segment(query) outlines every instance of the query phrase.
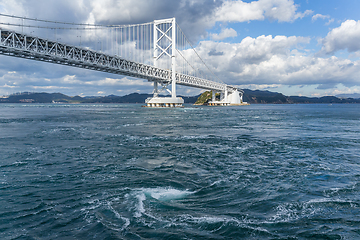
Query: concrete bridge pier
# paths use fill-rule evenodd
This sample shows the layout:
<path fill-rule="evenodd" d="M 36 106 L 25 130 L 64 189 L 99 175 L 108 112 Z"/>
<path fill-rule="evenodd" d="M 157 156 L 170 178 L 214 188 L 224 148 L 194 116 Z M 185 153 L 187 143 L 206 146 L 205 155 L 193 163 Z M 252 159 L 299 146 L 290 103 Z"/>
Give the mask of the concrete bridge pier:
<path fill-rule="evenodd" d="M 146 107 L 165 108 L 163 107 L 171 108 L 178 107 L 182 107 L 184 102 L 184 100 L 180 97 L 173 98 L 171 97 L 153 97 L 145 100 L 146 104 Z"/>
<path fill-rule="evenodd" d="M 176 86 L 177 85 L 173 84 L 172 85 L 171 97 L 159 97 L 159 94 L 158 83 L 156 80 L 154 83 L 154 88 L 153 97 L 151 97 L 145 100 L 146 106 L 146 107 L 159 108 L 167 108 L 182 107 L 184 103 L 184 100 L 180 97 L 176 97 Z M 166 84 L 162 89 L 166 88 Z M 175 94 L 174 92 L 175 89 Z"/>
<path fill-rule="evenodd" d="M 221 92 L 220 101 L 216 101 L 215 96 L 215 91 L 212 92 L 212 101 L 209 102 L 209 105 L 212 106 L 229 106 L 234 105 L 232 106 L 239 105 L 249 105 L 245 102 L 243 102 L 243 93 L 236 90 L 232 92 L 228 93 L 227 89 L 223 92 Z"/>

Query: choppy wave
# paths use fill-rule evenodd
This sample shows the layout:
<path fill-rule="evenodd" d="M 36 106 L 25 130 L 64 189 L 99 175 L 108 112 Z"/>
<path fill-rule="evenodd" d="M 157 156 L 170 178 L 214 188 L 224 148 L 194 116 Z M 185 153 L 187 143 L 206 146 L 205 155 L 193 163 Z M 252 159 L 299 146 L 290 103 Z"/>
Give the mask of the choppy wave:
<path fill-rule="evenodd" d="M 30 104 L 26 105 L 1 105 L 2 115 L 0 121 L 0 239 L 242 239 L 360 239 L 360 177 L 359 152 L 360 146 L 359 105 L 259 105 L 234 108 L 212 108 L 208 107 L 158 110 L 143 109 L 138 105 L 72 105 Z"/>

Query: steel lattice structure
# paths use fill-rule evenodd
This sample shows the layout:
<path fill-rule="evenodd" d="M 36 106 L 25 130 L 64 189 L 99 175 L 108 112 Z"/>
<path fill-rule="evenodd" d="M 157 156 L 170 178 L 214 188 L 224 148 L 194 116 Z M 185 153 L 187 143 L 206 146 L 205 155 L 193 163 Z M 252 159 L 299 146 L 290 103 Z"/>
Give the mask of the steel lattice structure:
<path fill-rule="evenodd" d="M 145 79 L 170 85 L 172 77 L 172 71 L 133 61 L 130 61 L 117 56 L 113 56 L 88 49 L 69 45 L 29 35 L 3 29 L 0 28 L 0 54 L 10 56 L 63 65 L 123 75 Z M 176 73 L 176 84 L 198 88 L 223 92 L 233 92 L 238 90 L 236 87 L 180 73 Z"/>

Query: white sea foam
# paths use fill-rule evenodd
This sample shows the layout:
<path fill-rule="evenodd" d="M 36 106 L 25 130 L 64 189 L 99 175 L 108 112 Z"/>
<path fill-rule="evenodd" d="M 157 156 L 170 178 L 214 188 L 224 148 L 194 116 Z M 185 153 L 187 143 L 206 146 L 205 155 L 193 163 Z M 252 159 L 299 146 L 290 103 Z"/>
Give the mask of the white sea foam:
<path fill-rule="evenodd" d="M 345 200 L 340 199 L 324 198 L 320 198 L 314 199 L 304 202 L 300 203 L 294 203 L 282 204 L 276 207 L 276 213 L 270 220 L 270 222 L 288 222 L 295 221 L 299 219 L 309 217 L 318 214 L 322 213 L 326 209 L 325 205 L 329 204 L 333 204 L 337 205 L 342 204 L 348 204 L 348 206 L 352 207 L 354 206 L 353 202 Z M 341 206 L 336 206 L 339 207 Z"/>
<path fill-rule="evenodd" d="M 111 203 L 108 203 L 108 206 L 111 211 L 115 214 L 116 218 L 120 219 L 125 222 L 123 226 L 122 225 L 121 229 L 118 230 L 122 231 L 125 230 L 130 224 L 130 220 L 127 218 L 120 215 L 111 205 Z"/>
<path fill-rule="evenodd" d="M 179 199 L 183 198 L 193 193 L 187 190 L 179 190 L 172 188 L 149 188 L 145 189 L 142 189 L 142 192 L 147 196 L 151 196 L 151 197 L 160 201 L 167 201 Z"/>
<path fill-rule="evenodd" d="M 235 217 L 219 216 L 205 216 L 197 217 L 189 215 L 182 215 L 179 220 L 184 224 L 188 225 L 207 224 L 216 224 L 221 223 L 221 226 L 220 226 L 210 231 L 212 232 L 216 232 L 230 224 L 240 227 L 246 228 L 261 232 L 266 232 L 266 233 L 270 232 L 266 229 L 258 226 L 251 226 L 255 224 L 254 223 L 245 217 L 241 219 L 233 218 Z M 168 227 L 180 225 L 172 223 L 172 225 L 169 224 Z"/>
<path fill-rule="evenodd" d="M 139 216 L 140 218 L 145 211 L 144 204 L 143 202 L 146 200 L 146 197 L 144 193 L 141 192 L 137 194 L 136 197 L 138 201 L 136 205 L 136 211 L 134 216 L 138 218 Z"/>
<path fill-rule="evenodd" d="M 182 139 L 189 140 L 197 139 L 204 140 L 208 139 L 211 137 L 208 135 L 184 135 L 177 137 L 174 139 L 179 139 L 184 140 Z"/>
<path fill-rule="evenodd" d="M 160 187 L 156 188 L 144 188 L 136 189 L 130 194 L 126 195 L 126 198 L 130 198 L 132 197 L 136 199 L 134 207 L 135 213 L 134 212 L 134 217 L 138 218 L 142 216 L 146 211 L 144 202 L 147 200 L 151 199 L 155 199 L 161 201 L 168 201 L 181 199 L 193 193 L 193 192 L 186 190 L 178 190 L 170 187 L 166 188 L 163 188 Z M 150 218 L 152 216 L 148 214 L 147 214 Z"/>

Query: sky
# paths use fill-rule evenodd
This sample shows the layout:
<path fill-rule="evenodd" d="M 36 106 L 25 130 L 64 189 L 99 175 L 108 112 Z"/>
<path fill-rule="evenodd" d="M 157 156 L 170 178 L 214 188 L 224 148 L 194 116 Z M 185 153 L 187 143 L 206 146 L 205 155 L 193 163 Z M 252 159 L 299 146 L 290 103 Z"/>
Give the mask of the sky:
<path fill-rule="evenodd" d="M 274 91 L 290 96 L 301 96 L 316 97 L 332 95 L 360 93 L 360 0 L 231 0 L 65 0 L 0 0 L 0 13 L 18 16 L 64 22 L 99 24 L 132 24 L 150 22 L 154 20 L 175 17 L 179 26 L 192 43 L 203 60 L 223 82 L 243 88 Z M 146 80 L 46 63 L 0 55 L 0 96 L 20 92 L 59 92 L 72 96 L 124 95 L 135 92 L 150 94 L 153 90 L 152 84 Z M 178 94 L 187 95 L 195 95 L 201 93 L 201 89 L 178 86 Z M 85 36 L 67 37 L 60 41 L 86 42 Z M 10 22 L 8 18 L 0 17 L 0 23 Z"/>

